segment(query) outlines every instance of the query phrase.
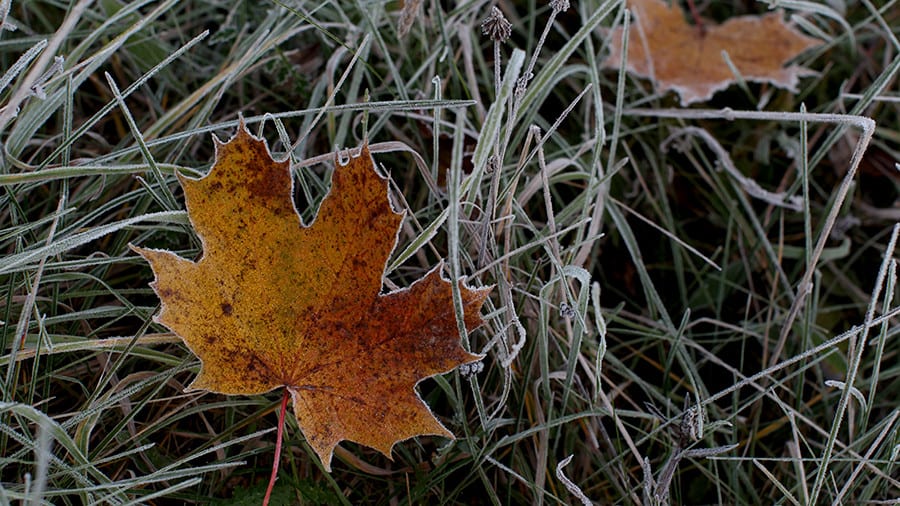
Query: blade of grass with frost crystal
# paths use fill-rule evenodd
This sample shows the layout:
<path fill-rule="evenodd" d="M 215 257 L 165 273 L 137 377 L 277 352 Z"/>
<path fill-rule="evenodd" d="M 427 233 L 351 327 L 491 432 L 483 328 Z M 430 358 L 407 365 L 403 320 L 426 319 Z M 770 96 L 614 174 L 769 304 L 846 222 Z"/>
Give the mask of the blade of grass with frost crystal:
<path fill-rule="evenodd" d="M 840 398 L 822 455 L 810 495 L 811 504 L 816 504 L 825 482 L 831 461 L 835 443 L 847 409 L 853 386 L 857 378 L 864 351 L 867 347 L 868 332 L 874 325 L 875 312 L 885 284 L 885 279 L 891 263 L 900 233 L 900 224 L 895 224 L 878 273 L 860 334 L 856 340 L 855 353 L 850 359 L 845 382 L 846 387 L 842 389 Z"/>
<path fill-rule="evenodd" d="M 44 173 L 44 168 L 62 155 L 64 151 L 70 149 L 74 142 L 80 138 L 116 107 L 118 101 L 114 98 L 103 105 L 100 109 L 73 131 L 65 136 L 65 140 L 50 153 L 37 167 L 36 172 Z M 195 45 L 208 36 L 210 31 L 206 30 L 180 47 L 154 66 L 122 91 L 121 95 L 123 99 L 129 96 L 143 85 L 151 78 L 179 58 Z M 71 97 L 72 92 L 67 90 L 66 95 Z M 168 164 L 160 164 L 160 168 L 170 165 Z M 60 170 L 64 168 L 55 168 L 49 170 Z M 80 169 L 88 169 L 84 166 L 79 166 Z M 74 90 L 74 81 L 71 85 Z M 145 165 L 139 165 L 145 169 Z"/>
<path fill-rule="evenodd" d="M 121 92 L 110 74 L 106 72 L 104 76 L 133 136 L 141 151 L 144 161 L 148 165 L 150 174 L 158 190 L 148 183 L 143 186 L 164 210 L 169 211 L 181 210 L 182 206 L 178 203 L 158 167 L 154 158 L 146 144 L 142 134 L 123 98 Z"/>
<path fill-rule="evenodd" d="M 638 243 L 629 224 L 616 205 L 611 202 L 607 210 L 622 238 L 630 254 L 639 276 L 643 290 L 649 304 L 648 308 L 652 311 L 651 318 L 661 317 L 668 331 L 674 333 L 676 328 L 658 292 L 655 287 L 644 262 Z"/>
<path fill-rule="evenodd" d="M 181 342 L 178 337 L 173 334 L 156 334 L 137 338 L 131 337 L 121 337 L 101 339 L 85 338 L 71 336 L 51 335 L 52 346 L 39 349 L 25 349 L 16 354 L 13 360 L 20 361 L 40 356 L 61 355 L 84 351 L 119 353 L 126 353 L 156 363 L 169 366 L 180 364 L 181 360 L 172 359 L 171 355 L 144 348 L 135 348 L 135 346 L 147 346 L 161 344 L 177 344 Z M 0 366 L 7 366 L 13 358 L 10 354 L 0 356 Z"/>
<path fill-rule="evenodd" d="M 55 168 L 16 173 L 0 174 L 0 187 L 20 184 L 37 183 L 46 183 L 52 181 L 93 176 L 125 176 L 145 173 L 147 169 L 147 164 L 124 164 L 116 166 L 103 166 L 90 164 L 86 165 L 55 167 Z M 158 163 L 157 167 L 160 173 L 172 177 L 177 171 L 193 177 L 202 175 L 193 168 L 174 164 Z"/>
<path fill-rule="evenodd" d="M 463 278 L 460 262 L 460 227 L 459 218 L 461 213 L 462 197 L 461 190 L 463 151 L 463 136 L 458 134 L 453 136 L 453 153 L 451 167 L 447 175 L 448 197 L 448 205 L 443 214 L 447 213 L 448 235 L 448 257 L 452 283 L 451 290 L 458 331 L 463 347 L 467 351 L 471 351 L 471 345 L 465 323 L 462 296 L 459 285 L 456 281 Z M 487 428 L 487 417 L 483 401 L 480 395 L 480 390 L 474 388 L 475 383 L 471 383 L 479 419 L 483 428 Z M 462 131 L 465 114 L 457 113 L 456 132 Z M 459 384 L 459 375 L 456 375 L 456 399 L 462 399 L 462 393 Z M 457 411 L 461 411 L 457 405 Z"/>
<path fill-rule="evenodd" d="M 87 458 L 63 428 L 46 414 L 30 406 L 17 403 L 0 402 L 0 413 L 7 412 L 24 418 L 44 427 L 53 440 L 68 452 L 69 457 L 73 460 L 76 467 L 68 468 L 67 474 L 77 481 L 86 484 L 90 483 L 81 474 L 86 472 L 101 485 L 111 483 L 108 477 L 97 469 Z M 57 465 L 69 466 L 66 463 L 51 456 Z M 87 498 L 82 494 L 83 499 Z"/>
<path fill-rule="evenodd" d="M 110 409 L 115 405 L 128 399 L 142 390 L 149 388 L 148 394 L 136 402 L 132 403 L 129 411 L 118 418 L 112 428 L 108 430 L 104 438 L 92 445 L 90 457 L 97 456 L 109 450 L 110 446 L 117 442 L 119 436 L 139 413 L 152 401 L 159 398 L 158 395 L 177 374 L 188 369 L 194 363 L 190 358 L 186 358 L 180 365 L 156 374 L 129 387 L 130 394 L 124 396 L 124 390 L 120 391 L 111 390 L 102 396 L 97 398 L 97 402 L 91 402 L 90 407 L 97 415 L 86 419 L 80 426 L 78 432 L 89 438 L 93 430 L 83 428 L 88 425 L 93 425 L 99 423 L 99 416 L 104 409 Z M 114 370 L 119 368 L 127 355 L 123 353 Z M 89 442 L 86 438 L 83 442 L 86 448 Z M 106 378 L 113 377 L 109 373 Z"/>
<path fill-rule="evenodd" d="M 575 377 L 575 372 L 581 353 L 582 342 L 586 329 L 585 320 L 588 313 L 591 279 L 589 271 L 577 266 L 568 265 L 563 268 L 563 275 L 578 280 L 580 285 L 577 300 L 577 306 L 575 310 L 574 323 L 571 335 L 572 339 L 566 362 L 566 372 L 561 407 L 566 408 Z M 564 277 L 560 282 L 565 283 Z M 557 437 L 561 436 L 557 432 Z"/>
<path fill-rule="evenodd" d="M 15 63 L 9 67 L 0 79 L 0 92 L 3 92 L 12 80 L 16 78 L 34 59 L 37 55 L 47 47 L 47 39 L 42 39 L 35 44 L 19 57 Z M 8 104 L 3 107 L 11 107 Z"/>
<path fill-rule="evenodd" d="M 605 0 L 593 13 L 566 42 L 560 49 L 556 50 L 551 58 L 541 66 L 540 70 L 529 84 L 528 89 L 522 99 L 519 110 L 527 110 L 536 104 L 542 103 L 545 97 L 554 87 L 554 83 L 565 63 L 573 53 L 582 43 L 599 25 L 623 0 Z"/>
<path fill-rule="evenodd" d="M 457 108 L 468 107 L 475 104 L 470 100 L 439 100 L 423 99 L 408 101 L 386 101 L 346 104 L 288 111 L 277 113 L 268 113 L 244 117 L 244 123 L 249 126 L 257 123 L 275 118 L 284 119 L 316 115 L 322 112 L 361 112 L 367 110 L 371 112 L 384 111 L 409 111 L 430 110 L 436 107 L 447 108 Z M 191 138 L 200 134 L 211 133 L 225 129 L 235 130 L 239 124 L 238 118 L 198 127 L 189 131 L 182 131 L 146 141 L 146 147 L 155 147 Z M 139 153 L 141 149 L 137 146 L 131 146 L 109 154 L 96 157 L 93 163 L 106 163 L 115 162 L 120 158 L 126 155 Z M 145 131 L 145 136 L 150 136 Z"/>
<path fill-rule="evenodd" d="M 29 101 L 13 125 L 6 140 L 6 148 L 12 157 L 18 157 L 33 138 L 38 130 L 59 108 L 66 99 L 68 85 L 61 85 L 52 91 L 48 91 L 46 100 Z M 71 89 L 78 90 L 83 83 L 93 76 L 96 70 L 102 65 L 134 34 L 156 18 L 178 3 L 178 0 L 167 0 L 158 6 L 151 12 L 141 16 L 139 20 L 120 35 L 114 37 L 110 43 L 82 64 L 70 68 L 63 73 L 75 73 L 75 77 L 71 81 Z M 0 126 L 0 131 L 4 130 L 4 126 Z"/>
<path fill-rule="evenodd" d="M 88 231 L 74 234 L 55 241 L 48 245 L 14 254 L 0 258 L 0 274 L 5 274 L 22 271 L 31 268 L 30 263 L 44 257 L 53 256 L 65 252 L 109 234 L 142 222 L 169 223 L 185 225 L 189 223 L 185 211 L 166 211 L 145 214 L 96 227 Z"/>
<path fill-rule="evenodd" d="M 480 184 L 481 178 L 495 145 L 499 140 L 507 105 L 509 101 L 525 60 L 525 53 L 518 49 L 514 49 L 510 57 L 501 84 L 500 91 L 489 109 L 479 134 L 477 143 L 472 156 L 473 172 L 462 182 L 460 193 L 468 201 L 474 200 L 473 196 L 480 193 Z M 505 127 L 510 130 L 514 125 L 506 123 Z"/>

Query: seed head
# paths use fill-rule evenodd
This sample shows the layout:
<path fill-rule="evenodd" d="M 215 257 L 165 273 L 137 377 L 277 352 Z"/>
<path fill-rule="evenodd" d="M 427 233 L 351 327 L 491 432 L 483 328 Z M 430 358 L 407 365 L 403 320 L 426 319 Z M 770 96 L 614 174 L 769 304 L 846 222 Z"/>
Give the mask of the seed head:
<path fill-rule="evenodd" d="M 482 34 L 488 36 L 496 42 L 505 42 L 510 37 L 511 33 L 512 25 L 495 5 L 491 10 L 490 14 L 481 24 L 482 30 Z"/>
<path fill-rule="evenodd" d="M 550 5 L 554 13 L 558 13 L 563 12 L 569 9 L 570 5 L 569 0 L 550 0 Z"/>

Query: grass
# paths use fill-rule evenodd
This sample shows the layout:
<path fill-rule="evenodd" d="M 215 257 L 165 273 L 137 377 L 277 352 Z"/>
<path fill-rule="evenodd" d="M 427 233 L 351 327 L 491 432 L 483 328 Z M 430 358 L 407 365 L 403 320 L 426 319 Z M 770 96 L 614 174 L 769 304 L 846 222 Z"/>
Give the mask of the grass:
<path fill-rule="evenodd" d="M 391 174 L 394 202 L 409 213 L 385 277 L 389 286 L 407 286 L 441 259 L 475 285 L 496 285 L 485 310 L 486 325 L 469 335 L 470 347 L 487 355 L 478 374 L 451 373 L 419 384 L 421 395 L 458 439 L 420 437 L 395 445 L 392 462 L 371 449 L 345 441 L 326 474 L 290 416 L 273 504 L 845 504 L 897 504 L 900 433 L 896 257 L 900 112 L 896 103 L 898 2 L 848 2 L 843 13 L 822 4 L 782 2 L 823 44 L 798 60 L 820 73 L 803 79 L 796 93 L 749 82 L 723 91 L 702 107 L 681 108 L 675 95 L 654 93 L 651 83 L 601 66 L 611 28 L 624 22 L 622 7 L 616 0 L 588 0 L 563 11 L 561 3 L 503 2 L 499 7 L 512 22 L 510 40 L 497 44 L 480 33 L 490 2 L 424 3 L 404 38 L 398 37 L 399 2 L 138 2 L 4 2 L 13 31 L 0 32 L 0 140 L 3 150 L 0 168 L 0 365 L 0 501 L 52 504 L 260 503 L 272 465 L 279 395 L 232 397 L 184 391 L 200 364 L 175 335 L 150 320 L 158 308 L 149 268 L 126 244 L 169 248 L 190 259 L 200 254 L 174 173 L 203 174 L 214 156 L 209 134 L 230 138 L 240 115 L 281 155 L 294 161 L 298 208 L 308 224 L 331 179 L 328 154 L 369 137 L 375 158 Z M 717 20 L 766 10 L 766 5 L 714 0 L 702 14 Z M 796 198 L 797 208 L 774 205 L 771 194 Z M 517 90 L 517 79 L 531 73 L 534 79 Z M 751 194 L 749 180 L 770 194 Z"/>

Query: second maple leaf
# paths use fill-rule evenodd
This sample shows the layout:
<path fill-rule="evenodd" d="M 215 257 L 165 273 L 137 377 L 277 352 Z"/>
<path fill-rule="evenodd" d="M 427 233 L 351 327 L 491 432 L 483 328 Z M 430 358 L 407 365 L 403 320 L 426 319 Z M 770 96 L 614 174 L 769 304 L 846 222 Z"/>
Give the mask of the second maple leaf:
<path fill-rule="evenodd" d="M 132 247 L 150 262 L 156 277 L 152 285 L 163 304 L 157 320 L 181 337 L 202 362 L 201 371 L 189 388 L 227 394 L 259 394 L 283 387 L 289 390 L 299 426 L 328 471 L 334 448 L 342 440 L 350 440 L 376 449 L 389 457 L 393 444 L 417 435 L 454 436 L 434 416 L 414 388 L 419 381 L 481 358 L 461 348 L 450 282 L 442 277 L 439 266 L 405 289 L 382 294 L 382 277 L 403 217 L 390 207 L 387 180 L 378 175 L 366 146 L 345 166 L 335 166 L 331 188 L 311 226 L 304 226 L 294 205 L 289 161 L 274 161 L 264 141 L 251 136 L 242 124 L 234 138 L 227 143 L 216 142 L 216 162 L 208 175 L 197 180 L 180 176 L 190 220 L 203 245 L 203 256 L 195 262 L 165 251 Z M 469 331 L 483 323 L 479 311 L 490 289 L 470 289 L 460 280 L 465 326 Z"/>
<path fill-rule="evenodd" d="M 784 22 L 782 12 L 775 12 L 762 16 L 744 16 L 733 18 L 721 25 L 711 25 L 703 32 L 685 22 L 683 13 L 674 2 L 670 7 L 663 0 L 628 0 L 627 4 L 637 17 L 637 26 L 632 29 L 626 59 L 626 69 L 639 76 L 652 79 L 660 92 L 674 90 L 680 95 L 682 106 L 710 99 L 715 92 L 726 88 L 736 81 L 736 76 L 721 54 L 726 53 L 741 77 L 749 81 L 766 82 L 795 92 L 799 76 L 812 74 L 810 70 L 794 65 L 784 68 L 785 63 L 803 51 L 820 44 L 817 40 L 803 35 Z M 623 62 L 622 27 L 618 27 L 611 34 L 611 52 L 603 66 L 616 68 Z"/>

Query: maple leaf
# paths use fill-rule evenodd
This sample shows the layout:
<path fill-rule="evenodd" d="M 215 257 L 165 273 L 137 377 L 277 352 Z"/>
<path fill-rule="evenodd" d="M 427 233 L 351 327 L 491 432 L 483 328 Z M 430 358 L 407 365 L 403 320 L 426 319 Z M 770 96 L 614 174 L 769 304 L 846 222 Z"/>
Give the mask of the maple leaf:
<path fill-rule="evenodd" d="M 335 166 L 331 188 L 311 226 L 303 226 L 293 202 L 289 161 L 274 162 L 265 142 L 250 135 L 242 124 L 234 138 L 224 144 L 216 140 L 216 162 L 208 175 L 198 180 L 179 176 L 190 220 L 203 244 L 203 255 L 196 263 L 166 251 L 131 247 L 149 261 L 156 277 L 152 285 L 163 305 L 155 320 L 175 332 L 201 360 L 201 372 L 188 388 L 227 394 L 261 394 L 284 386 L 289 391 L 299 426 L 327 471 L 337 442 L 347 439 L 376 449 L 389 457 L 393 444 L 417 435 L 454 436 L 433 415 L 414 387 L 421 380 L 482 358 L 462 349 L 452 298 L 451 282 L 442 278 L 440 265 L 406 288 L 381 295 L 383 273 L 404 215 L 393 210 L 387 196 L 387 180 L 377 174 L 366 145 L 346 166 Z M 480 309 L 490 288 L 470 289 L 459 279 L 467 331 L 481 325 Z"/>
<path fill-rule="evenodd" d="M 682 105 L 708 100 L 717 91 L 723 90 L 737 80 L 722 55 L 723 50 L 744 80 L 769 83 L 795 92 L 799 76 L 813 74 L 810 70 L 794 65 L 784 68 L 785 63 L 806 49 L 819 45 L 820 41 L 803 35 L 784 23 L 780 11 L 761 16 L 742 16 L 733 18 L 720 25 L 710 25 L 701 33 L 698 27 L 687 24 L 682 11 L 675 6 L 669 7 L 661 0 L 627 0 L 637 19 L 637 26 L 631 30 L 625 69 L 635 74 L 653 80 L 659 91 L 675 90 L 680 96 Z M 610 54 L 603 64 L 606 68 L 618 68 L 622 61 L 621 26 L 612 31 Z"/>

